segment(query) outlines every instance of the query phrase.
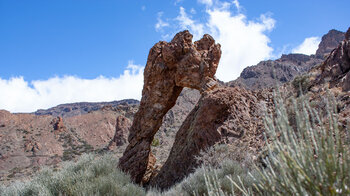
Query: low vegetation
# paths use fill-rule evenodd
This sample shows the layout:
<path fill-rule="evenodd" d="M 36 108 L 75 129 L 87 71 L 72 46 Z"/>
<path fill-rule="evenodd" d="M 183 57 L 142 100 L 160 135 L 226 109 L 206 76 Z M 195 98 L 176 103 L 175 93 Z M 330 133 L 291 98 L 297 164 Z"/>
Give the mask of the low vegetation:
<path fill-rule="evenodd" d="M 3 196 L 7 195 L 12 196 L 22 195 L 25 196 L 33 196 L 40 195 L 44 196 L 57 195 L 68 195 L 72 196 L 85 195 L 145 195 L 145 191 L 140 187 L 131 183 L 130 177 L 120 171 L 116 168 L 117 160 L 112 155 L 108 154 L 99 157 L 94 154 L 83 154 L 76 163 L 72 162 L 65 162 L 62 168 L 58 171 L 54 171 L 51 169 L 42 169 L 40 173 L 29 182 L 18 182 L 6 187 L 0 187 L 0 195 Z"/>
<path fill-rule="evenodd" d="M 291 83 L 294 88 L 296 91 L 298 96 L 302 95 L 300 94 L 305 94 L 309 89 L 311 87 L 310 76 L 307 74 L 303 74 L 305 75 L 300 75 L 295 77 L 293 81 Z"/>
<path fill-rule="evenodd" d="M 274 114 L 267 114 L 265 120 L 267 146 L 265 154 L 262 158 L 263 164 L 256 163 L 248 154 L 244 160 L 235 160 L 232 155 L 240 152 L 227 150 L 227 146 L 219 145 L 201 154 L 198 159 L 203 165 L 181 182 L 165 192 L 152 189 L 147 191 L 138 185 L 132 184 L 130 178 L 116 168 L 117 160 L 109 154 L 98 157 L 93 154 L 84 154 L 76 163 L 66 162 L 62 168 L 55 172 L 50 169 L 43 169 L 32 181 L 21 183 L 15 183 L 10 186 L 0 188 L 1 195 L 350 195 L 350 149 L 349 130 L 338 125 L 335 104 L 332 99 L 328 99 L 326 114 L 321 114 L 311 107 L 306 98 L 302 96 L 298 98 L 299 103 L 293 101 L 295 118 L 293 126 L 291 125 L 286 108 L 280 96 L 276 95 Z"/>

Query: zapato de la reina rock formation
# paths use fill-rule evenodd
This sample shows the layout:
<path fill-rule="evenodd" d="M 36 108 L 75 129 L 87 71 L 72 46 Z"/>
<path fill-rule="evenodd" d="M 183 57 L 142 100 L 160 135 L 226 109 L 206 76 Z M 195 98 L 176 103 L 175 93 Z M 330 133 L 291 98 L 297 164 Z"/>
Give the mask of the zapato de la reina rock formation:
<path fill-rule="evenodd" d="M 241 138 L 246 135 L 253 136 L 248 138 L 260 137 L 259 131 L 262 125 L 259 120 L 260 110 L 257 104 L 258 97 L 243 89 L 228 87 L 223 87 L 218 84 L 214 76 L 216 72 L 221 55 L 220 45 L 209 35 L 204 35 L 202 39 L 192 43 L 192 36 L 187 30 L 176 34 L 170 43 L 162 41 L 156 44 L 151 48 L 144 73 L 144 84 L 140 106 L 134 118 L 128 139 L 129 143 L 119 163 L 119 167 L 124 171 L 129 173 L 134 181 L 138 183 L 147 183 L 162 188 L 167 188 L 179 181 L 194 170 L 196 164 L 195 157 L 200 151 L 209 147 L 218 142 L 229 142 L 237 138 Z M 163 117 L 174 105 L 178 96 L 184 87 L 196 89 L 201 92 L 201 97 L 196 106 L 188 116 L 177 133 L 174 144 L 167 160 L 159 171 L 154 170 L 156 160 L 151 151 L 151 144 L 156 133 L 161 125 Z M 251 145 L 259 145 L 256 141 Z"/>

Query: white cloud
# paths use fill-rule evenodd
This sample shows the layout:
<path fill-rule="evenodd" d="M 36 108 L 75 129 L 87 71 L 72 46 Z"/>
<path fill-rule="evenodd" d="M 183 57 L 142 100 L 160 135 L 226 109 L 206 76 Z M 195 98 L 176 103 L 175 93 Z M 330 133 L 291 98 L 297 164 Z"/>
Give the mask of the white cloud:
<path fill-rule="evenodd" d="M 319 44 L 321 40 L 321 38 L 319 37 L 309 37 L 304 40 L 303 43 L 298 46 L 292 50 L 292 53 L 299 53 L 308 55 L 315 54 Z"/>
<path fill-rule="evenodd" d="M 191 19 L 192 18 L 188 16 L 184 8 L 182 7 L 180 7 L 180 14 L 174 19 L 177 20 L 179 22 L 180 28 L 185 29 L 189 29 L 192 33 L 194 37 L 195 40 L 199 39 L 202 35 L 203 37 L 204 28 L 203 30 L 204 25 L 197 22 Z"/>
<path fill-rule="evenodd" d="M 275 21 L 272 18 L 262 15 L 258 21 L 248 21 L 243 14 L 233 15 L 228 11 L 212 10 L 208 11 L 209 17 L 210 15 L 208 25 L 211 29 L 211 34 L 213 35 L 217 42 L 221 44 L 222 55 L 216 75 L 220 80 L 229 81 L 237 78 L 245 67 L 257 64 L 259 61 L 271 58 L 273 50 L 269 45 L 270 40 L 264 32 L 270 31 L 274 26 Z"/>
<path fill-rule="evenodd" d="M 156 22 L 155 27 L 156 31 L 162 31 L 164 27 L 168 27 L 169 25 L 169 23 L 163 21 L 162 18 L 163 12 L 158 12 L 157 23 Z"/>
<path fill-rule="evenodd" d="M 116 78 L 108 78 L 101 76 L 94 79 L 84 79 L 74 76 L 54 77 L 47 80 L 25 81 L 23 77 L 14 77 L 7 80 L 0 78 L 0 109 L 4 109 L 13 112 L 33 112 L 39 109 L 44 109 L 64 103 L 80 102 L 85 101 L 90 102 L 109 101 L 125 99 L 129 98 L 140 99 L 143 83 L 143 67 L 130 62 L 123 74 Z"/>
<path fill-rule="evenodd" d="M 259 62 L 273 57 L 273 49 L 269 46 L 270 40 L 267 33 L 273 29 L 275 25 L 275 20 L 268 15 L 262 14 L 259 19 L 253 20 L 248 20 L 246 16 L 240 13 L 233 13 L 230 8 L 234 6 L 238 9 L 242 8 L 237 0 L 229 2 L 223 1 L 213 1 L 199 0 L 199 2 L 207 5 L 205 11 L 206 17 L 201 18 L 207 20 L 201 22 L 192 18 L 192 16 L 185 12 L 185 8 L 180 7 L 179 15 L 175 18 L 176 24 L 169 24 L 170 29 L 174 30 L 174 32 L 167 32 L 167 35 L 173 35 L 177 32 L 188 28 L 194 36 L 194 40 L 200 39 L 203 35 L 205 33 L 212 35 L 217 42 L 221 44 L 222 55 L 216 75 L 219 79 L 226 82 L 237 78 L 245 67 L 257 64 Z"/>

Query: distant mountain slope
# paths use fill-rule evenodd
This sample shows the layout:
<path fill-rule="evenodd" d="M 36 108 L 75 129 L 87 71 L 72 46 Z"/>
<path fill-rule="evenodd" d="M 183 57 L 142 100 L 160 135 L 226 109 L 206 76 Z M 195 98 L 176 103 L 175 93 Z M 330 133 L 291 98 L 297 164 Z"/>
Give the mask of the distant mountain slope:
<path fill-rule="evenodd" d="M 228 86 L 239 86 L 243 87 L 247 89 L 254 90 L 271 87 L 282 84 L 291 80 L 296 76 L 305 73 L 315 66 L 323 62 L 325 56 L 327 56 L 333 49 L 337 47 L 340 42 L 345 39 L 344 34 L 346 33 L 335 30 L 331 30 L 323 36 L 318 48 L 316 55 L 292 54 L 284 55 L 280 58 L 276 60 L 269 60 L 260 62 L 256 65 L 250 66 L 244 69 L 239 78 L 233 81 L 227 83 Z"/>
<path fill-rule="evenodd" d="M 108 106 L 115 107 L 119 105 L 130 105 L 139 104 L 139 100 L 130 99 L 126 99 L 124 100 L 108 102 L 85 102 L 73 103 L 63 104 L 47 109 L 40 109 L 33 113 L 36 115 L 48 115 L 66 117 L 70 117 L 84 114 L 88 113 L 92 111 L 96 111 L 101 109 L 104 107 Z"/>

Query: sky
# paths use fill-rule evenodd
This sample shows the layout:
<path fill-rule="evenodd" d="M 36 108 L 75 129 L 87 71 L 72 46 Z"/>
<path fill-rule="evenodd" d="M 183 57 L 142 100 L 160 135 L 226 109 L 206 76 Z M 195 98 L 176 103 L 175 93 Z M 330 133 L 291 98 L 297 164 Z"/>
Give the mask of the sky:
<path fill-rule="evenodd" d="M 56 1 L 34 0 L 0 0 L 0 108 L 13 112 L 33 112 L 39 109 L 45 109 L 64 103 L 110 101 L 129 98 L 140 99 L 143 85 L 143 71 L 149 50 L 154 44 L 161 40 L 169 41 L 177 32 L 187 29 L 194 35 L 194 41 L 199 39 L 206 33 L 212 35 L 217 42 L 221 44 L 222 55 L 216 77 L 224 82 L 236 79 L 245 67 L 254 65 L 263 60 L 280 58 L 281 54 L 293 53 L 314 54 L 322 36 L 332 29 L 346 31 L 349 26 L 350 13 L 347 0 L 284 0 L 249 1 L 245 0 L 137 0 L 64 0 Z"/>

